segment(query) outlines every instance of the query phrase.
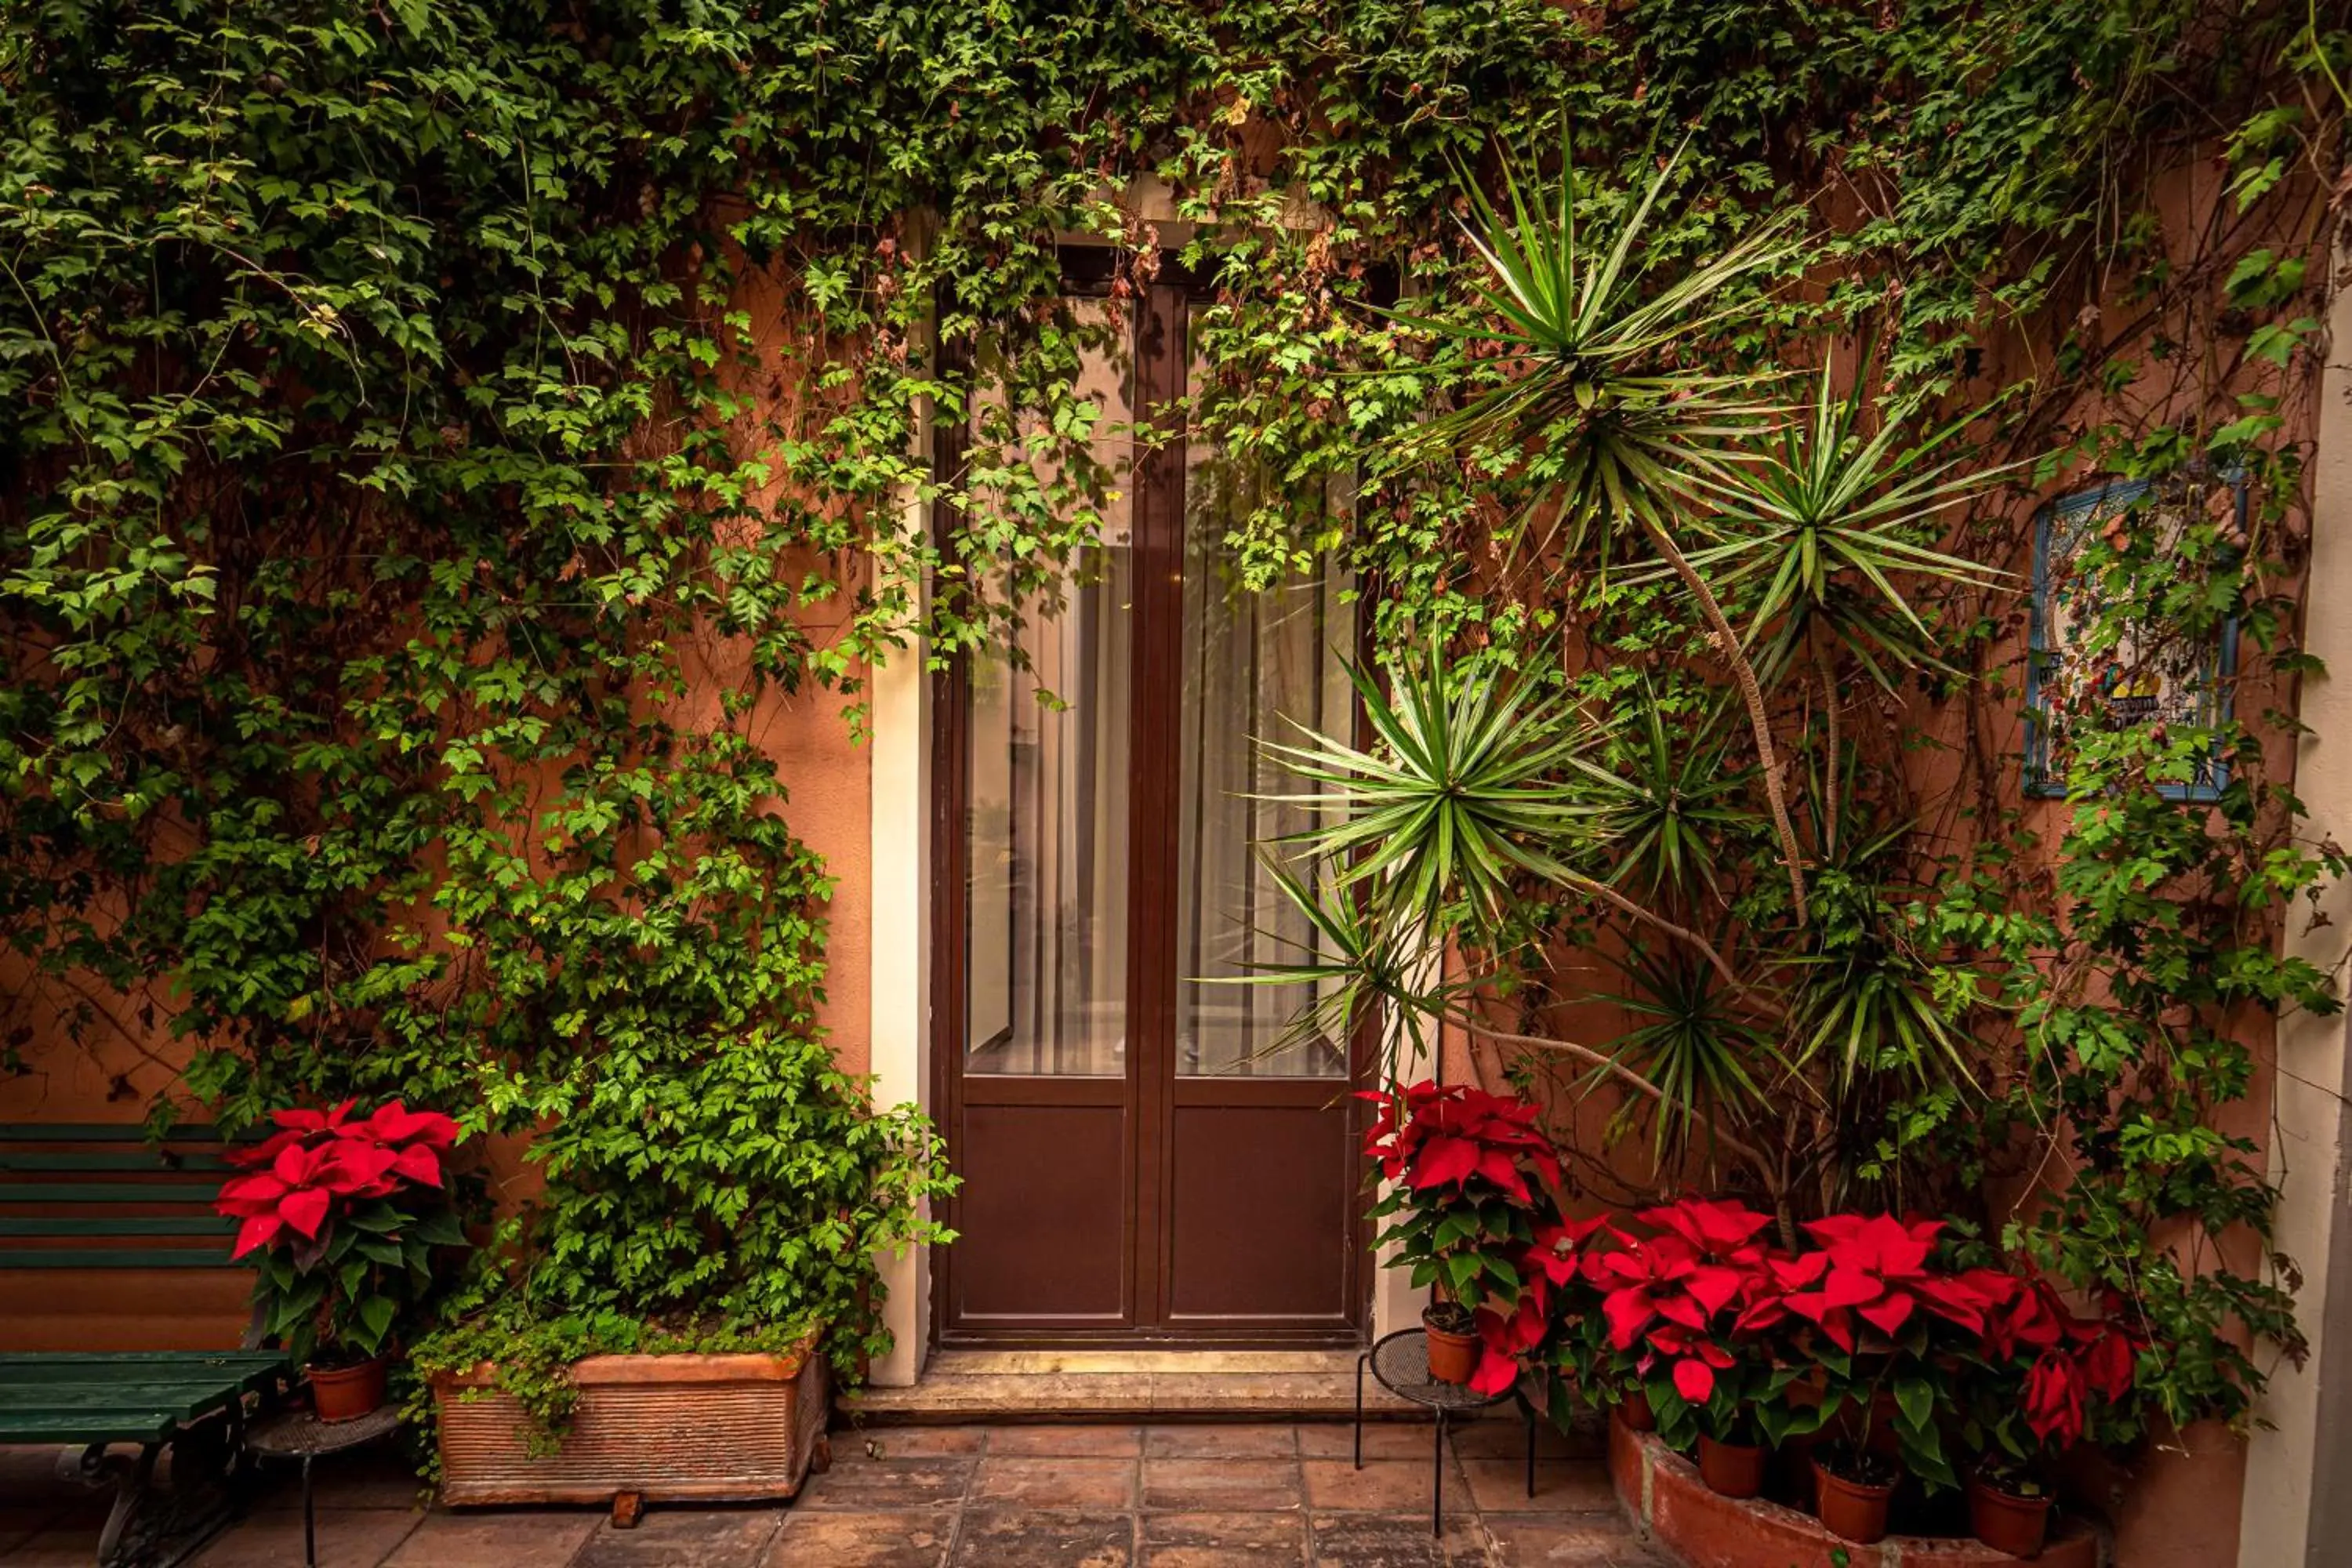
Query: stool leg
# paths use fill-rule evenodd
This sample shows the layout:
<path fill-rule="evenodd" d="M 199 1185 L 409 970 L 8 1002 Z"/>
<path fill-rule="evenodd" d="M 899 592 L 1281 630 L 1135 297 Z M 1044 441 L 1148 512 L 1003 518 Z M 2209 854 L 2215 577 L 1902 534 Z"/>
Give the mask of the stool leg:
<path fill-rule="evenodd" d="M 1442 1502 L 1444 1461 L 1445 1449 L 1446 1413 L 1444 1407 L 1439 1406 L 1435 1425 L 1433 1500 L 1433 1537 L 1442 1536 Z"/>
<path fill-rule="evenodd" d="M 1529 1405 L 1527 1415 L 1527 1480 L 1526 1496 L 1532 1500 L 1536 1494 L 1537 1422 L 1533 1408 Z"/>
<path fill-rule="evenodd" d="M 305 1568 L 317 1568 L 315 1550 L 315 1527 L 312 1484 L 312 1455 L 305 1453 L 300 1459 L 300 1487 L 304 1530 Z"/>
<path fill-rule="evenodd" d="M 1363 1419 L 1363 1379 L 1368 1356 L 1360 1354 L 1356 1369 L 1355 1383 L 1355 1411 L 1353 1435 L 1354 1466 L 1359 1471 L 1362 1467 L 1361 1434 Z"/>

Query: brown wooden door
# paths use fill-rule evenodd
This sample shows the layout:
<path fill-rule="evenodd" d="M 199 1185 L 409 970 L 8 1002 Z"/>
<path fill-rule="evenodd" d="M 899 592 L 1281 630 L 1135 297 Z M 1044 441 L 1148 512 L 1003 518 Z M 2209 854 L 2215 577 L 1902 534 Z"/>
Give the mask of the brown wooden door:
<path fill-rule="evenodd" d="M 1339 656 L 1353 646 L 1353 611 L 1337 572 L 1255 594 L 1242 591 L 1221 548 L 1229 518 L 1250 502 L 1255 478 L 1238 466 L 1171 438 L 1145 456 L 1118 435 L 1101 457 L 1134 469 L 1093 553 L 1023 630 L 1021 656 L 968 659 L 941 686 L 938 1036 L 951 1157 L 965 1184 L 949 1215 L 961 1238 L 939 1260 L 943 1339 L 1347 1342 L 1360 1335 L 1362 1250 L 1346 1042 L 1297 1039 L 1286 1027 L 1305 998 L 1297 990 L 1217 983 L 1273 957 L 1295 959 L 1310 934 L 1276 896 L 1253 844 L 1301 825 L 1297 810 L 1255 797 L 1297 787 L 1274 773 L 1253 736 L 1349 724 L 1354 709 Z M 1087 378 L 1112 426 L 1181 400 L 1191 363 L 1188 289 L 1168 279 L 1145 287 Z M 1079 294 L 1072 309 L 1108 323 L 1119 316 Z"/>

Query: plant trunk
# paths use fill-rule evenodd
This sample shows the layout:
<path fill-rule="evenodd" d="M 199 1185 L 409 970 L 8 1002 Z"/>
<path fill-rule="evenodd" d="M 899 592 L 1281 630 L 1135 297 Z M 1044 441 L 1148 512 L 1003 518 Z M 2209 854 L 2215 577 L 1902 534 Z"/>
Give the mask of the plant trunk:
<path fill-rule="evenodd" d="M 1771 814 L 1790 879 L 1796 922 L 1801 928 L 1810 923 L 1801 855 L 1789 813 L 1765 698 L 1753 667 L 1739 647 L 1738 639 L 1712 593 L 1659 522 L 1644 514 L 1642 521 L 1652 540 L 1696 598 L 1725 662 L 1742 693 L 1759 754 L 1759 763 Z"/>

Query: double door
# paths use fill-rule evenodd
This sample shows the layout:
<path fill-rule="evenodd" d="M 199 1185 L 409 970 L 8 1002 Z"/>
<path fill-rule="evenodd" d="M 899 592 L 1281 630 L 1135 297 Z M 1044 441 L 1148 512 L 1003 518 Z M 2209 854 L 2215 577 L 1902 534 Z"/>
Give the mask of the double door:
<path fill-rule="evenodd" d="M 1074 291 L 1070 315 L 1097 333 L 1080 384 L 1104 415 L 1095 457 L 1115 474 L 1099 540 L 1030 611 L 1013 650 L 969 658 L 945 679 L 941 709 L 941 968 L 936 991 L 950 1157 L 964 1184 L 948 1218 L 961 1235 L 939 1260 L 944 1341 L 1346 1342 L 1360 1334 L 1363 1271 L 1359 1162 L 1350 1132 L 1351 1043 L 1295 1029 L 1300 989 L 1245 983 L 1264 964 L 1312 959 L 1314 932 L 1276 888 L 1260 851 L 1308 820 L 1301 807 L 1265 797 L 1299 790 L 1256 742 L 1352 729 L 1353 604 L 1338 568 L 1252 592 L 1241 584 L 1224 540 L 1264 481 L 1247 467 L 1183 441 L 1171 418 L 1194 373 L 1192 298 L 1181 281 L 1158 280 L 1122 303 Z M 1161 422 L 1160 442 L 1133 439 L 1138 418 Z"/>

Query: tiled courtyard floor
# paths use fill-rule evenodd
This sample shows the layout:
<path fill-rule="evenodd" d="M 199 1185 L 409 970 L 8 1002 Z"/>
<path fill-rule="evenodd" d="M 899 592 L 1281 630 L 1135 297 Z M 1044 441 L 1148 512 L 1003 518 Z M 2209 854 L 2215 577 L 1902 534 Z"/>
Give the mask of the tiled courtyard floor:
<path fill-rule="evenodd" d="M 1368 1425 L 1363 1469 L 1352 1467 L 1349 1426 L 1108 1426 L 904 1427 L 835 1433 L 835 1465 L 790 1506 L 719 1509 L 651 1507 L 636 1530 L 614 1531 L 599 1511 L 556 1510 L 419 1511 L 415 1481 L 384 1457 L 350 1455 L 318 1469 L 321 1568 L 1237 1568 L 1265 1564 L 1344 1568 L 1664 1568 L 1635 1538 L 1615 1503 L 1600 1457 L 1546 1432 L 1533 1500 L 1525 1495 L 1524 1430 L 1516 1421 L 1488 1420 L 1461 1429 L 1447 1458 L 1445 1533 L 1430 1533 L 1431 1433 L 1425 1425 Z M 10 1568 L 84 1568 L 92 1559 L 100 1500 L 48 1493 L 53 1513 L 30 1495 L 34 1465 L 0 1467 L 0 1563 Z M 292 1568 L 301 1563 L 300 1514 L 289 1482 L 196 1559 L 202 1568 Z"/>

